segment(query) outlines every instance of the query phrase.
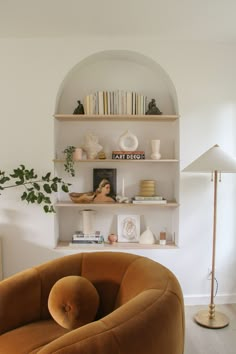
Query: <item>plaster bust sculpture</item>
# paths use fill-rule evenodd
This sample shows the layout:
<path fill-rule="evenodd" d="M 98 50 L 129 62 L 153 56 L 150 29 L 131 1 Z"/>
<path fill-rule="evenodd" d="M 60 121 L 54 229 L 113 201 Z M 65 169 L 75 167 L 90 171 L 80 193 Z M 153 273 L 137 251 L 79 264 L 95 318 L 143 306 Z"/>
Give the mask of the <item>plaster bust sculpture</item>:
<path fill-rule="evenodd" d="M 97 155 L 103 148 L 98 142 L 98 137 L 94 135 L 91 133 L 90 133 L 85 136 L 85 142 L 83 146 L 82 145 L 82 149 L 86 152 L 88 160 L 89 159 L 94 159 L 98 156 Z"/>

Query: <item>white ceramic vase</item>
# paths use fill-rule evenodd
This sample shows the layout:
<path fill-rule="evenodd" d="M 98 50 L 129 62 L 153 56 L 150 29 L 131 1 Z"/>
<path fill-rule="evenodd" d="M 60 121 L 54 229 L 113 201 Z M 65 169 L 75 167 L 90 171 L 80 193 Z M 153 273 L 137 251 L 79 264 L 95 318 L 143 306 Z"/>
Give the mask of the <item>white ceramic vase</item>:
<path fill-rule="evenodd" d="M 82 160 L 82 148 L 75 148 L 75 150 L 73 154 L 73 160 L 76 161 Z"/>
<path fill-rule="evenodd" d="M 155 160 L 159 160 L 161 158 L 160 149 L 160 140 L 151 140 L 151 144 L 152 150 L 151 159 Z"/>
<path fill-rule="evenodd" d="M 140 244 L 154 244 L 155 242 L 155 238 L 152 232 L 149 227 L 148 225 L 146 229 L 140 236 L 139 241 Z"/>
<path fill-rule="evenodd" d="M 79 212 L 82 214 L 83 224 L 83 231 L 84 235 L 94 235 L 95 231 L 94 221 L 95 215 L 95 211 L 91 209 L 86 209 Z"/>

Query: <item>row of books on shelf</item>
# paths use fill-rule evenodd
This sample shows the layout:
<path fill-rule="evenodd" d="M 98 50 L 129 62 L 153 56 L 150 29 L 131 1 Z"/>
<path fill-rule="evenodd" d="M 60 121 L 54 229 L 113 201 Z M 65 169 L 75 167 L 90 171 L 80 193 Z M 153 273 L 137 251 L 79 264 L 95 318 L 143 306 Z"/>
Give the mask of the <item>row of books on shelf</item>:
<path fill-rule="evenodd" d="M 140 160 L 145 159 L 145 152 L 143 150 L 137 151 L 122 151 L 118 150 L 116 151 L 112 151 L 112 159 L 121 160 Z"/>
<path fill-rule="evenodd" d="M 130 115 L 145 115 L 148 105 L 147 100 L 147 96 L 134 92 L 120 90 L 114 91 L 98 91 L 92 94 L 85 96 L 84 101 L 84 108 L 85 114 L 92 115 L 92 114 L 103 115 L 110 115 L 115 114 L 119 115 L 123 114 Z"/>

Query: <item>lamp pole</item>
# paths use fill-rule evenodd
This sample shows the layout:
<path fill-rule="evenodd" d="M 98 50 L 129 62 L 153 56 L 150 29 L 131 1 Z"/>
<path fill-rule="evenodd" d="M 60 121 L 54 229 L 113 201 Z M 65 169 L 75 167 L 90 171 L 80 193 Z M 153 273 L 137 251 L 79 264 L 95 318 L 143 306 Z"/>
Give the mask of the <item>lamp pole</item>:
<path fill-rule="evenodd" d="M 216 169 L 213 174 L 214 190 L 214 198 L 213 221 L 213 235 L 212 258 L 211 281 L 211 295 L 209 307 L 209 310 L 203 310 L 197 313 L 195 317 L 195 321 L 199 324 L 204 327 L 216 329 L 225 327 L 229 324 L 229 320 L 227 316 L 220 312 L 215 312 L 214 295 L 215 270 L 215 261 L 216 239 L 216 229 L 217 207 L 217 196 L 218 176 L 218 172 Z"/>

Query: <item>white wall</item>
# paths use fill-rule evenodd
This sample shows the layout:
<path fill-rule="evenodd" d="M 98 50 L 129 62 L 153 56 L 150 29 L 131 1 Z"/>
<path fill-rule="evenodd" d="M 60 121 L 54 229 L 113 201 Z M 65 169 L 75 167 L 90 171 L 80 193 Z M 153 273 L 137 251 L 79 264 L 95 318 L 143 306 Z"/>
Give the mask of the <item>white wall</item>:
<path fill-rule="evenodd" d="M 234 66 L 236 55 L 236 46 L 218 43 L 212 44 L 205 42 L 168 42 L 143 39 L 133 41 L 132 38 L 102 39 L 88 39 L 64 38 L 62 39 L 44 39 L 0 40 L 0 89 L 1 95 L 0 116 L 1 122 L 0 137 L 1 147 L 0 152 L 1 170 L 7 170 L 23 163 L 43 173 L 53 169 L 52 159 L 54 151 L 52 115 L 55 109 L 57 93 L 62 82 L 69 71 L 79 62 L 88 56 L 96 52 L 115 49 L 136 51 L 153 59 L 168 73 L 176 88 L 181 118 L 180 125 L 180 149 L 181 169 L 206 150 L 216 143 L 236 157 L 236 72 Z M 137 252 L 160 262 L 174 271 L 181 283 L 187 303 L 208 302 L 210 283 L 207 279 L 207 274 L 211 261 L 212 188 L 210 177 L 203 175 L 192 175 L 181 173 L 179 250 L 146 250 Z M 0 199 L 0 233 L 3 239 L 3 257 L 4 275 L 8 276 L 16 272 L 49 259 L 58 257 L 65 253 L 53 250 L 54 220 L 53 216 L 44 214 L 37 206 L 25 206 L 19 199 L 20 193 L 12 190 L 3 192 Z M 234 271 L 236 264 L 236 225 L 234 216 L 235 208 L 236 176 L 224 175 L 219 189 L 216 274 L 219 284 L 217 302 L 236 300 L 236 275 Z"/>

